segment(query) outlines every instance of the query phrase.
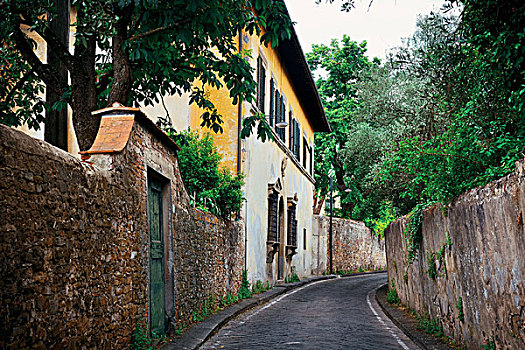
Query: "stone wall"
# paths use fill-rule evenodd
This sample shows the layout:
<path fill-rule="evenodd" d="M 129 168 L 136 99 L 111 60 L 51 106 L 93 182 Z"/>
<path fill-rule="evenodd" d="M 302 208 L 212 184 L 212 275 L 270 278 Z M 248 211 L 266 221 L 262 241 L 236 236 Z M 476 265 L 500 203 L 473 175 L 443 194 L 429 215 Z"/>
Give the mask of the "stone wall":
<path fill-rule="evenodd" d="M 386 265 L 386 260 L 384 240 L 374 236 L 373 232 L 361 222 L 345 219 L 333 218 L 333 241 L 332 245 L 333 253 L 333 270 L 356 271 L 360 269 L 368 270 L 383 269 Z M 325 216 L 314 216 L 314 233 L 317 245 L 314 260 L 316 265 L 313 270 L 318 274 L 325 272 L 329 267 L 329 236 L 330 218 Z"/>
<path fill-rule="evenodd" d="M 429 312 L 431 317 L 440 319 L 446 334 L 466 344 L 467 348 L 479 348 L 492 337 L 498 349 L 525 349 L 525 261 L 523 257 L 525 250 L 525 237 L 523 229 L 523 211 L 525 207 L 525 171 L 523 162 L 519 162 L 514 173 L 480 188 L 474 189 L 460 196 L 444 209 L 438 206 L 423 212 L 422 241 L 415 261 L 409 265 L 407 261 L 407 243 L 405 237 L 407 218 L 403 218 L 391 224 L 386 231 L 386 239 L 389 283 L 394 283 L 402 302 L 411 308 L 423 313 Z M 460 315 L 461 302 L 464 316 L 462 321 Z M 434 265 L 437 276 L 431 278 Z"/>
<path fill-rule="evenodd" d="M 147 213 L 147 177 L 154 176 L 165 180 L 164 197 L 166 220 L 165 241 L 166 309 L 171 327 L 190 322 L 194 311 L 199 312 L 206 297 L 212 294 L 218 296 L 238 292 L 244 260 L 244 237 L 241 223 L 230 223 L 191 208 L 177 165 L 176 153 L 163 134 L 142 116 L 136 115 L 126 147 L 120 153 L 94 154 L 83 162 L 56 148 L 13 129 L 0 125 L 0 276 L 0 348 L 128 348 L 137 322 L 148 322 L 149 299 L 149 239 Z"/>

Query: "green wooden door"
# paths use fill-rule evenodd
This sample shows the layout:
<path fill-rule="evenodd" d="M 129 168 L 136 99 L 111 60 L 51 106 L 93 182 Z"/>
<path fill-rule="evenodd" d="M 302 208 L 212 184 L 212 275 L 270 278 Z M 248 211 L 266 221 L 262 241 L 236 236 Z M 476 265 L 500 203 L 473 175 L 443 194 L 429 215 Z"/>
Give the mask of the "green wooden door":
<path fill-rule="evenodd" d="M 148 192 L 149 214 L 150 250 L 150 319 L 151 331 L 157 334 L 164 334 L 165 330 L 165 305 L 164 301 L 165 297 L 164 276 L 164 251 L 162 223 L 162 184 L 153 180 L 149 182 Z"/>

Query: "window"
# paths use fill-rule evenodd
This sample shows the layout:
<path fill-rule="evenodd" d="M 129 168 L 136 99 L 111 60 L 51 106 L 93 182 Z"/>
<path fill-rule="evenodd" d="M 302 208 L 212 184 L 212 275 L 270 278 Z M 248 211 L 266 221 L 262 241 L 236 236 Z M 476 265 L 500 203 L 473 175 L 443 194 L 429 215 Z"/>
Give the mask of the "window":
<path fill-rule="evenodd" d="M 301 135 L 300 126 L 296 119 L 292 118 L 291 114 L 290 116 L 290 130 L 289 135 L 290 133 L 289 148 L 290 150 L 297 160 L 300 162 L 300 141 Z"/>
<path fill-rule="evenodd" d="M 303 249 L 306 250 L 307 236 L 307 234 L 306 227 L 303 231 Z"/>
<path fill-rule="evenodd" d="M 300 161 L 300 150 L 301 132 L 299 123 L 295 120 L 294 127 L 295 128 L 294 133 L 294 141 L 293 152 L 299 163 Z"/>
<path fill-rule="evenodd" d="M 296 128 L 292 127 L 295 120 L 293 118 L 293 112 L 291 109 L 289 113 L 289 118 L 288 122 L 289 126 L 289 144 L 288 148 L 291 150 L 293 150 L 294 141 L 295 135 L 294 136 L 295 129 Z"/>
<path fill-rule="evenodd" d="M 271 78 L 270 83 L 270 102 L 269 119 L 269 123 L 272 128 L 274 125 L 274 117 L 275 92 L 276 94 L 275 87 L 275 83 L 273 78 Z"/>
<path fill-rule="evenodd" d="M 296 247 L 297 245 L 297 230 L 296 209 L 296 204 L 292 203 L 288 203 L 288 220 L 287 241 L 287 245 Z"/>
<path fill-rule="evenodd" d="M 260 112 L 264 114 L 265 108 L 265 89 L 266 71 L 263 60 L 261 56 L 259 56 L 257 62 L 257 85 L 258 83 L 257 90 L 257 106 Z"/>
<path fill-rule="evenodd" d="M 313 153 L 314 149 L 313 146 L 311 147 L 309 147 L 310 155 L 309 153 L 310 159 L 308 160 L 310 160 L 309 164 L 310 166 L 310 173 L 313 177 Z"/>
<path fill-rule="evenodd" d="M 269 241 L 278 242 L 278 193 L 274 190 L 269 194 L 268 199 L 268 227 L 267 240 Z"/>
<path fill-rule="evenodd" d="M 308 148 L 307 141 L 304 137 L 303 140 L 303 166 L 306 170 L 307 168 L 307 159 L 309 158 L 308 155 Z"/>
<path fill-rule="evenodd" d="M 276 90 L 276 102 L 275 100 L 276 108 L 275 107 L 276 112 L 275 123 L 284 122 L 286 114 L 285 97 L 282 95 Z M 284 142 L 286 141 L 285 136 L 286 138 L 285 129 L 286 128 L 276 128 L 276 132 L 279 138 Z"/>

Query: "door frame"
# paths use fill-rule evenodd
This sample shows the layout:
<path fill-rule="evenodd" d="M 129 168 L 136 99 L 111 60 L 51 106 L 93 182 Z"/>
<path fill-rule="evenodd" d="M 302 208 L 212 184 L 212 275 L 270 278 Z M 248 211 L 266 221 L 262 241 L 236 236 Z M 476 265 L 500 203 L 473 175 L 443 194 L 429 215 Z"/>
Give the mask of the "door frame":
<path fill-rule="evenodd" d="M 171 198 L 171 181 L 166 177 L 149 167 L 147 168 L 146 191 L 146 203 L 147 225 L 148 228 L 146 237 L 147 247 L 147 276 L 148 284 L 147 288 L 148 304 L 148 327 L 150 335 L 153 329 L 151 321 L 152 320 L 151 285 L 151 255 L 150 246 L 151 242 L 150 221 L 149 195 L 151 182 L 158 182 L 161 186 L 161 214 L 162 220 L 161 224 L 163 244 L 163 256 L 162 261 L 164 284 L 163 282 L 164 292 L 164 305 L 163 310 L 165 315 L 164 322 L 164 329 L 167 330 L 171 319 L 170 315 L 174 315 L 174 307 L 175 303 L 173 285 L 174 285 L 173 276 L 173 266 L 168 265 L 169 259 L 169 253 L 173 248 L 173 229 L 172 225 L 173 215 L 171 208 L 172 207 Z"/>

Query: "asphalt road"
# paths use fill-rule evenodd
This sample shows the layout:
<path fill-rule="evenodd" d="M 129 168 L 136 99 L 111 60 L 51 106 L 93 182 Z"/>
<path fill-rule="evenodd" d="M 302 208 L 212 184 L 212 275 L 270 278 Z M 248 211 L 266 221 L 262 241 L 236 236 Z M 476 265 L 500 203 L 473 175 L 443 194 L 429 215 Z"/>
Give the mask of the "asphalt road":
<path fill-rule="evenodd" d="M 385 273 L 327 280 L 315 282 L 289 292 L 232 320 L 207 342 L 203 345 L 201 349 L 315 349 L 403 349 L 408 350 L 419 348 L 397 328 L 382 312 L 374 297 L 374 290 L 388 281 Z"/>

